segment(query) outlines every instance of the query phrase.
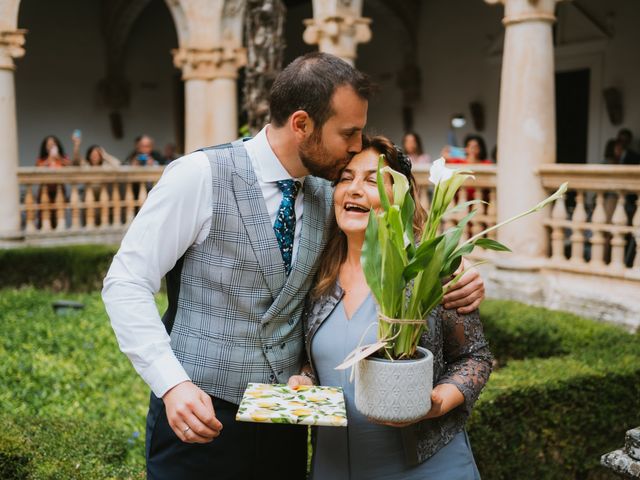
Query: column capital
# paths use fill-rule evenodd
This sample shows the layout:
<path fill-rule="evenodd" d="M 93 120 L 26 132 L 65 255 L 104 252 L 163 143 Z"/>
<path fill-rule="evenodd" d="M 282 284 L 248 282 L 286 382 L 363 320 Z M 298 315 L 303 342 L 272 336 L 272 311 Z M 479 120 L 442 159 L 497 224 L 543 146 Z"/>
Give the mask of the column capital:
<path fill-rule="evenodd" d="M 349 61 L 353 62 L 356 57 L 356 51 L 358 43 L 367 43 L 371 38 L 371 32 L 370 27 L 371 19 L 367 18 L 341 17 L 327 17 L 321 20 L 313 19 L 308 19 L 304 21 L 306 28 L 303 35 L 304 41 L 308 44 L 315 44 L 319 45 L 321 51 L 332 54 Z"/>
<path fill-rule="evenodd" d="M 25 35 L 28 30 L 22 29 L 15 30 L 10 30 L 0 31 L 0 69 L 9 70 L 15 70 L 14 59 L 24 56 L 25 52 L 23 46 L 25 42 Z"/>
<path fill-rule="evenodd" d="M 503 4 L 505 11 L 504 17 L 502 21 L 505 26 L 524 22 L 539 21 L 553 23 L 556 21 L 555 12 L 555 4 L 564 0 L 484 0 L 489 4 Z"/>
<path fill-rule="evenodd" d="M 236 79 L 238 75 L 238 69 L 242 67 L 246 64 L 246 51 L 243 47 L 227 46 L 221 46 L 207 49 L 183 47 L 172 51 L 174 60 L 174 65 L 183 70 L 183 80 L 197 79 L 206 80 L 212 80 L 220 78 Z"/>

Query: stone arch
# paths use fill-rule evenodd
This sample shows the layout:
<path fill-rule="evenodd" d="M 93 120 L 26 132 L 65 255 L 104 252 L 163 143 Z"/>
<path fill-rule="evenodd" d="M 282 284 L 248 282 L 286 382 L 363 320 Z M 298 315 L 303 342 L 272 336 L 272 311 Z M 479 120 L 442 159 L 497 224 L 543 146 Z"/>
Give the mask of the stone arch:
<path fill-rule="evenodd" d="M 189 35 L 189 31 L 187 18 L 181 0 L 165 0 L 165 1 L 173 19 L 177 34 L 178 40 L 178 45 L 181 47 L 188 43 Z"/>

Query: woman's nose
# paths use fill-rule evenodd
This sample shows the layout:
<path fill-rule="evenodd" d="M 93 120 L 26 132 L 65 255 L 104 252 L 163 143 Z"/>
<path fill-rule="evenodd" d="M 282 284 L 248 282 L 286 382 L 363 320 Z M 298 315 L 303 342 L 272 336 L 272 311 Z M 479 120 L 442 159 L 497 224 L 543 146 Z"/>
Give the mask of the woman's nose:
<path fill-rule="evenodd" d="M 362 193 L 362 181 L 355 179 L 349 184 L 347 191 L 350 195 L 355 196 L 360 196 Z"/>

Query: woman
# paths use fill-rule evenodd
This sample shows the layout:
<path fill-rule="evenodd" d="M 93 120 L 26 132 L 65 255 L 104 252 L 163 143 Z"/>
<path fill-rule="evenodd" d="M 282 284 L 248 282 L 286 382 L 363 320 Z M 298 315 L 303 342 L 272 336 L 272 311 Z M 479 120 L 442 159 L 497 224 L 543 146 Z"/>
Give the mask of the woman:
<path fill-rule="evenodd" d="M 474 134 L 468 134 L 464 140 L 464 151 L 466 156 L 463 158 L 457 158 L 449 155 L 449 151 L 446 147 L 443 152 L 444 157 L 448 163 L 479 164 L 492 164 L 493 162 L 487 158 L 487 151 L 485 141 L 480 135 Z"/>
<path fill-rule="evenodd" d="M 473 405 L 490 374 L 492 359 L 483 335 L 477 311 L 464 316 L 438 306 L 427 320 L 429 330 L 421 337 L 420 344 L 434 353 L 434 389 L 432 395 L 432 408 L 426 417 L 412 424 L 382 425 L 370 422 L 354 408 L 354 386 L 348 380 L 349 372 L 334 369 L 357 345 L 375 342 L 376 328 L 368 328 L 376 318 L 376 306 L 366 282 L 360 262 L 360 255 L 371 208 L 381 207 L 375 178 L 379 154 L 384 154 L 388 165 L 406 175 L 412 186 L 412 194 L 416 198 L 416 187 L 409 160 L 395 149 L 392 143 L 384 137 L 363 138 L 363 151 L 356 155 L 345 169 L 336 185 L 334 195 L 335 221 L 305 316 L 307 352 L 319 384 L 340 386 L 344 388 L 349 424 L 347 428 L 318 427 L 313 464 L 313 478 L 317 480 L 332 479 L 407 479 L 428 478 L 454 480 L 479 478 L 464 426 Z M 425 213 L 418 207 L 414 219 L 417 235 Z M 391 196 L 391 178 L 387 175 L 385 186 Z"/>
<path fill-rule="evenodd" d="M 424 153 L 421 139 L 417 133 L 413 132 L 407 132 L 403 138 L 403 149 L 413 164 L 420 164 L 430 166 L 431 164 L 431 159 L 428 154 Z"/>
<path fill-rule="evenodd" d="M 38 158 L 36 160 L 36 167 L 42 167 L 57 168 L 70 165 L 71 163 L 67 157 L 66 157 L 64 149 L 60 141 L 57 137 L 51 135 L 44 138 L 40 146 Z"/>

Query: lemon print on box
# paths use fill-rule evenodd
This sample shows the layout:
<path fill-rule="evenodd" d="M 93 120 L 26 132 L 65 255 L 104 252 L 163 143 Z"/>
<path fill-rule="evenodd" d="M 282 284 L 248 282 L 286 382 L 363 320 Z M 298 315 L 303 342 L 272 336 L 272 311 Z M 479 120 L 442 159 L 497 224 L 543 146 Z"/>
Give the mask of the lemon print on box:
<path fill-rule="evenodd" d="M 236 421 L 309 425 L 347 427 L 346 411 L 342 389 L 337 387 L 313 386 L 300 386 L 291 388 L 281 384 L 265 384 L 249 383 L 239 406 Z"/>

